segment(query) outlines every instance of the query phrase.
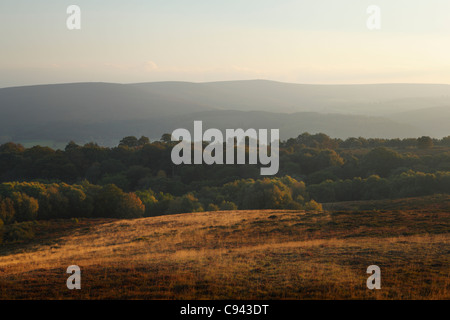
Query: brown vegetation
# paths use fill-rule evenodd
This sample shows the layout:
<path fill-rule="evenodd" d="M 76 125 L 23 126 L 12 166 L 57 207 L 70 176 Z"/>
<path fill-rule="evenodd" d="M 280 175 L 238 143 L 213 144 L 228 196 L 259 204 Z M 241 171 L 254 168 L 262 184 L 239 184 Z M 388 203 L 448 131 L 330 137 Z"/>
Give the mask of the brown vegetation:
<path fill-rule="evenodd" d="M 0 251 L 0 299 L 244 299 L 450 299 L 450 223 L 449 196 L 432 197 L 365 204 L 369 209 L 358 210 L 349 205 L 323 212 L 278 210 L 201 212 L 130 220 L 115 220 L 111 219 L 35 222 L 36 236 L 31 242 L 7 244 Z M 66 268 L 74 263 L 82 269 L 82 289 L 70 291 L 66 287 Z M 368 290 L 366 268 L 374 264 L 380 266 L 382 273 L 382 290 Z M 365 203 L 358 203 L 362 209 Z"/>

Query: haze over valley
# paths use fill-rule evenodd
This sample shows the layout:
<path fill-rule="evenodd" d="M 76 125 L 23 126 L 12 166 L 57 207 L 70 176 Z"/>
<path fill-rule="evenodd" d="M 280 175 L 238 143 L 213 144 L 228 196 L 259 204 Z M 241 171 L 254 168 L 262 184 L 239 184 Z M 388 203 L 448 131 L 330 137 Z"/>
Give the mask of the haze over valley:
<path fill-rule="evenodd" d="M 335 85 L 312 85 L 285 83 L 263 80 L 250 80 L 200 83 L 182 82 L 156 82 L 132 84 L 97 83 L 77 83 L 14 87 L 0 89 L 0 143 L 11 141 L 33 143 L 48 141 L 63 143 L 73 140 L 80 143 L 94 141 L 107 145 L 116 145 L 121 138 L 128 135 L 147 136 L 156 140 L 163 134 L 181 127 L 191 128 L 194 120 L 203 120 L 205 128 L 213 127 L 223 129 L 232 126 L 246 128 L 279 128 L 281 138 L 286 139 L 297 136 L 303 132 L 317 133 L 322 132 L 337 138 L 360 137 L 395 138 L 418 137 L 424 135 L 439 138 L 449 135 L 447 130 L 450 119 L 450 85 L 413 84 Z"/>

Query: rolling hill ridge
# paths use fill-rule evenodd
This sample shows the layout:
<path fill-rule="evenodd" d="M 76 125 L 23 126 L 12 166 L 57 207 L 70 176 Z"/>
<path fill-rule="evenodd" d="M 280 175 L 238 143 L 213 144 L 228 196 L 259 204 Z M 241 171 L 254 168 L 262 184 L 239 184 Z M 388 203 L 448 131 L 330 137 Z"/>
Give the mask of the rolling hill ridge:
<path fill-rule="evenodd" d="M 78 83 L 6 88 L 0 89 L 0 143 L 8 141 L 31 141 L 50 140 L 64 142 L 71 140 L 86 142 L 94 140 L 106 145 L 115 145 L 120 138 L 129 135 L 145 135 L 157 140 L 162 134 L 180 127 L 191 127 L 194 120 L 203 120 L 206 127 L 226 128 L 238 126 L 244 128 L 279 128 L 283 140 L 307 131 L 312 133 L 323 132 L 334 137 L 345 138 L 352 136 L 391 138 L 417 137 L 423 135 L 438 137 L 450 135 L 446 125 L 450 119 L 450 85 L 412 84 L 346 85 L 309 85 L 284 83 L 261 80 L 204 83 L 172 82 L 160 82 L 133 84 L 93 83 Z"/>

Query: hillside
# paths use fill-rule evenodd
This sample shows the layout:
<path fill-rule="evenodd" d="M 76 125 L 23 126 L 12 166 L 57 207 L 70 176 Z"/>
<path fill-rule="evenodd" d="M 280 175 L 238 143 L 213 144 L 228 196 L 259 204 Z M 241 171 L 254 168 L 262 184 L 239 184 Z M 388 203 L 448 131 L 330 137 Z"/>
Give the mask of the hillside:
<path fill-rule="evenodd" d="M 450 109 L 449 104 L 445 105 L 444 106 L 432 107 L 408 111 L 397 113 L 390 115 L 390 119 L 394 121 L 398 121 L 402 122 L 407 123 L 421 130 L 430 132 L 431 135 L 436 136 L 446 136 L 450 133 L 448 124 L 450 123 Z M 432 128 L 431 130 L 428 128 Z"/>
<path fill-rule="evenodd" d="M 448 271 L 450 260 L 450 221 L 449 196 L 432 196 L 423 198 L 386 201 L 371 204 L 371 210 L 342 210 L 319 213 L 315 212 L 274 210 L 250 211 L 226 211 L 183 214 L 130 220 L 102 220 L 58 221 L 35 223 L 36 239 L 26 243 L 7 244 L 0 249 L 0 299 L 40 298 L 61 299 L 79 298 L 164 299 L 339 299 L 347 298 L 380 299 L 450 299 L 450 279 Z M 82 290 L 70 291 L 65 288 L 67 276 L 65 269 L 74 263 L 82 268 Z M 366 288 L 366 268 L 374 263 L 382 269 L 382 290 L 371 291 Z M 390 210 L 379 210 L 382 206 Z"/>
<path fill-rule="evenodd" d="M 207 125 L 213 127 L 224 125 L 223 115 L 227 112 L 228 125 L 238 123 L 244 127 L 259 127 L 272 128 L 280 123 L 281 135 L 284 139 L 296 136 L 304 131 L 321 132 L 341 138 L 353 136 L 389 138 L 404 137 L 417 137 L 423 135 L 442 137 L 450 134 L 443 125 L 436 128 L 435 122 L 448 113 L 450 106 L 450 85 L 408 84 L 348 85 L 303 85 L 261 80 L 246 81 L 213 82 L 207 83 L 170 82 L 159 82 L 135 84 L 87 83 L 59 84 L 6 88 L 0 89 L 0 143 L 9 141 L 39 143 L 43 141 L 54 141 L 64 143 L 73 140 L 81 143 L 95 140 L 105 145 L 116 145 L 120 138 L 130 135 L 145 135 L 157 140 L 162 134 L 177 128 L 192 125 L 193 119 L 208 121 Z M 421 114 L 414 114 L 425 108 L 427 121 L 421 122 Z"/>
<path fill-rule="evenodd" d="M 152 131 L 147 129 L 150 135 L 159 130 L 159 132 L 171 132 L 177 128 L 186 128 L 193 133 L 193 124 L 195 120 L 202 120 L 204 131 L 208 128 L 217 128 L 223 131 L 232 127 L 247 129 L 250 128 L 268 128 L 280 130 L 280 137 L 283 141 L 296 136 L 304 132 L 315 133 L 327 132 L 331 136 L 344 139 L 351 137 L 357 137 L 404 138 L 417 136 L 421 136 L 427 130 L 419 130 L 415 127 L 397 122 L 381 117 L 371 117 L 362 115 L 332 114 L 323 114 L 315 112 L 279 113 L 262 111 L 213 110 L 192 113 L 180 116 L 175 116 L 165 119 L 162 123 L 152 122 L 146 128 L 152 128 Z M 137 127 L 145 130 L 143 125 Z"/>

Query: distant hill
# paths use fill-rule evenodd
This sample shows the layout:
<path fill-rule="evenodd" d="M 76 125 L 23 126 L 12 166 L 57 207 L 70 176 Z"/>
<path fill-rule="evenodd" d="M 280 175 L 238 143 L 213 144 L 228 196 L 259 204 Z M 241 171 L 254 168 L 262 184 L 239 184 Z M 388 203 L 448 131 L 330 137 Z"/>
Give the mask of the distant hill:
<path fill-rule="evenodd" d="M 202 120 L 204 129 L 211 128 L 217 128 L 223 130 L 230 128 L 280 129 L 280 138 L 285 140 L 291 137 L 295 137 L 304 132 L 316 133 L 325 132 L 331 136 L 344 138 L 351 137 L 378 137 L 385 138 L 398 137 L 402 138 L 418 136 L 421 131 L 412 126 L 398 123 L 388 119 L 377 117 L 371 117 L 356 115 L 324 114 L 309 112 L 303 112 L 291 114 L 281 113 L 274 113 L 259 111 L 249 111 L 217 110 L 186 114 L 182 116 L 174 116 L 152 119 L 112 121 L 94 123 L 66 122 L 54 122 L 38 125 L 34 124 L 27 126 L 19 127 L 14 130 L 15 138 L 9 140 L 20 141 L 36 141 L 41 144 L 47 145 L 39 141 L 54 141 L 61 142 L 73 140 L 80 142 L 94 141 L 102 145 L 111 146 L 116 145 L 121 138 L 130 135 L 139 136 L 144 135 L 158 140 L 162 133 L 169 133 L 178 128 L 185 128 L 192 132 L 194 120 Z"/>
<path fill-rule="evenodd" d="M 108 145 L 115 145 L 121 137 L 129 135 L 147 135 L 154 139 L 179 127 L 191 127 L 194 120 L 205 120 L 205 127 L 230 128 L 280 128 L 282 139 L 294 137 L 303 132 L 323 132 L 335 137 L 346 138 L 350 136 L 377 137 L 414 137 L 425 135 L 440 137 L 450 135 L 445 123 L 436 126 L 440 119 L 450 116 L 450 85 L 414 84 L 340 85 L 314 85 L 292 84 L 261 80 L 200 83 L 176 82 L 160 82 L 133 84 L 85 83 L 47 85 L 6 88 L 0 89 L 0 143 L 7 141 L 33 141 L 37 143 L 44 140 L 63 142 L 74 140 L 78 142 L 96 141 Z"/>
<path fill-rule="evenodd" d="M 450 106 L 450 85 L 422 84 L 382 84 L 360 85 L 314 85 L 285 83 L 263 80 L 249 80 L 245 81 L 235 81 L 200 83 L 170 82 L 164 82 L 133 84 L 132 86 L 144 90 L 152 95 L 160 94 L 169 97 L 178 97 L 189 103 L 220 109 L 230 109 L 246 111 L 297 112 L 309 111 L 314 112 L 337 113 L 350 113 L 368 115 L 384 115 L 399 112 L 429 107 L 446 105 Z"/>
<path fill-rule="evenodd" d="M 440 107 L 434 107 L 415 110 L 407 111 L 395 114 L 389 116 L 392 120 L 410 124 L 415 127 L 422 130 L 423 132 L 427 132 L 428 135 L 433 136 L 441 137 L 450 135 L 450 106 L 442 106 Z"/>
<path fill-rule="evenodd" d="M 399 137 L 404 138 L 417 135 L 420 130 L 412 126 L 398 123 L 391 120 L 379 117 L 372 117 L 359 115 L 337 114 L 323 114 L 315 112 L 279 113 L 256 111 L 215 110 L 194 113 L 183 116 L 171 117 L 166 123 L 170 129 L 184 127 L 193 132 L 193 120 L 202 120 L 204 123 L 204 129 L 213 127 L 223 130 L 230 128 L 255 128 L 280 129 L 280 137 L 284 140 L 292 137 L 296 137 L 301 133 L 305 132 L 314 133 L 324 132 L 333 137 L 339 137 L 343 138 L 352 137 L 380 137 L 384 138 L 393 137 Z"/>

